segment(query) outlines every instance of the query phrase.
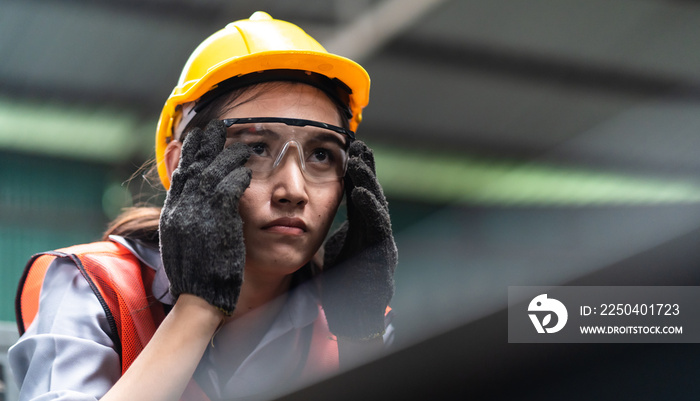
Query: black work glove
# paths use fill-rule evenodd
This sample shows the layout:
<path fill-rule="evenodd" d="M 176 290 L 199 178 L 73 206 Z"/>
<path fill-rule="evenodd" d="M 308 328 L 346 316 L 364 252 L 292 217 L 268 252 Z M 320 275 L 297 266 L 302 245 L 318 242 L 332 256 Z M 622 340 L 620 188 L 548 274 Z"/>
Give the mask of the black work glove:
<path fill-rule="evenodd" d="M 225 149 L 226 129 L 221 121 L 211 121 L 204 130 L 193 129 L 183 143 L 179 167 L 173 173 L 170 188 L 160 217 L 160 232 L 161 252 L 165 270 L 170 282 L 170 291 L 176 299 L 181 293 L 192 294 L 202 298 L 228 315 L 232 314 L 236 306 L 242 282 L 245 262 L 245 249 L 242 230 L 243 224 L 239 212 L 239 199 L 250 183 L 251 171 L 244 166 L 250 155 L 250 147 L 239 143 Z"/>
<path fill-rule="evenodd" d="M 360 340 L 372 339 L 382 335 L 385 330 L 385 311 L 394 292 L 394 272 L 397 262 L 397 249 L 393 238 L 387 202 L 376 176 L 373 152 L 360 140 L 351 143 L 345 183 L 347 210 L 347 220 L 328 240 L 324 249 L 324 268 L 321 277 L 321 300 L 331 332 L 339 337 Z"/>

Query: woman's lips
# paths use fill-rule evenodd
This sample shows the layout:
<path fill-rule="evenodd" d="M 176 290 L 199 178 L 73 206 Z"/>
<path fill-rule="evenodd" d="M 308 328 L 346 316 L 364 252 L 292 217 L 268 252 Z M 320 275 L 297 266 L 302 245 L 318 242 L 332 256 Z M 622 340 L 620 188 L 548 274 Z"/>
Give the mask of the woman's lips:
<path fill-rule="evenodd" d="M 300 235 L 306 232 L 307 228 L 303 220 L 296 218 L 281 218 L 273 221 L 269 223 L 262 227 L 267 232 L 290 235 Z"/>

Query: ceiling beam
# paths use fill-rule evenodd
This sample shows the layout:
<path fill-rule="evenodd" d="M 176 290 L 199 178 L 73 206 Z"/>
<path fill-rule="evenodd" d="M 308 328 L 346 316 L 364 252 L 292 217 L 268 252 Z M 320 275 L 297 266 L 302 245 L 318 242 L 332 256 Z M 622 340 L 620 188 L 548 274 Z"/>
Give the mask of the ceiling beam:
<path fill-rule="evenodd" d="M 435 65 L 435 72 L 442 68 L 459 69 L 465 71 L 480 71 L 545 84 L 550 84 L 567 87 L 576 87 L 605 92 L 638 96 L 700 99 L 700 82 L 658 72 L 619 66 L 601 64 L 583 60 L 576 60 L 546 55 L 510 48 L 489 46 L 477 43 L 424 40 L 413 37 L 397 40 L 383 50 L 384 55 L 401 58 L 412 63 L 421 62 Z"/>
<path fill-rule="evenodd" d="M 365 60 L 382 47 L 413 24 L 422 16 L 446 0 L 385 0 L 368 10 L 330 37 L 321 41 L 329 52 L 342 55 L 358 62 Z"/>

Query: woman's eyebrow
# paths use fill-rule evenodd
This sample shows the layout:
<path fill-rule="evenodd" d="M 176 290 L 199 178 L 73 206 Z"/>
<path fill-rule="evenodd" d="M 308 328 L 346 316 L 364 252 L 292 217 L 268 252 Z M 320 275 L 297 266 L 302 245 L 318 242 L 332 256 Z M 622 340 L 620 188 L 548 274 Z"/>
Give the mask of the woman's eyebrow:
<path fill-rule="evenodd" d="M 281 135 L 273 130 L 268 129 L 252 130 L 248 127 L 237 127 L 234 125 L 227 130 L 227 138 L 235 136 L 257 136 L 266 137 L 272 139 L 278 139 Z"/>
<path fill-rule="evenodd" d="M 348 144 L 338 135 L 333 134 L 329 133 L 318 133 L 313 136 L 310 140 L 314 142 L 333 142 L 337 144 L 342 148 L 345 148 Z"/>

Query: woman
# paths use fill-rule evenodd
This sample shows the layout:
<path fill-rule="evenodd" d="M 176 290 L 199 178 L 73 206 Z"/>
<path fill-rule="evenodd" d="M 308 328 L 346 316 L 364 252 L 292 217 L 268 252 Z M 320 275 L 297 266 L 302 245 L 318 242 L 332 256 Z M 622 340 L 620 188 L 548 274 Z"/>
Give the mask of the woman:
<path fill-rule="evenodd" d="M 372 152 L 353 136 L 368 98 L 369 79 L 363 68 L 349 60 L 328 53 L 298 27 L 259 12 L 212 35 L 194 51 L 163 110 L 156 135 L 156 158 L 159 175 L 168 192 L 163 210 L 134 209 L 118 219 L 108 230 L 109 240 L 35 256 L 25 272 L 18 296 L 18 325 L 24 334 L 9 353 L 23 399 L 155 400 L 244 398 L 274 392 L 279 383 L 289 387 L 328 373 L 358 356 L 379 350 L 390 336 L 385 311 L 393 292 L 393 271 L 397 261 L 386 201 L 375 177 Z M 323 244 L 344 193 L 347 201 L 347 221 Z"/>

